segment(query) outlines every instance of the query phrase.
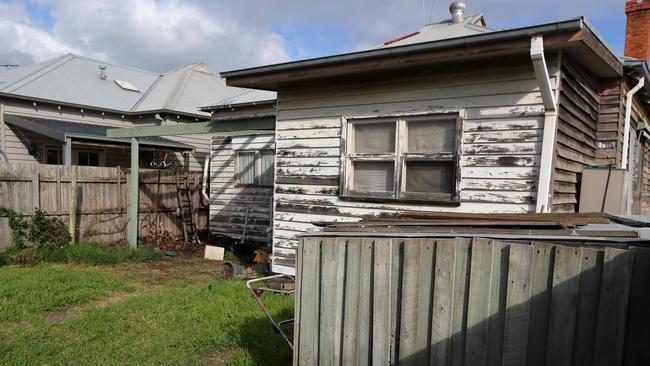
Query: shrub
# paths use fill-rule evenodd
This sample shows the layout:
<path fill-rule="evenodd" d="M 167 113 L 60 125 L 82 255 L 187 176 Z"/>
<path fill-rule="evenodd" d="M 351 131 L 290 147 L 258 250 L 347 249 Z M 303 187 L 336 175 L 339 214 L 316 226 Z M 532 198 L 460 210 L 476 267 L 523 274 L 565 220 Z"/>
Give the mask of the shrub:
<path fill-rule="evenodd" d="M 54 217 L 47 217 L 45 210 L 37 209 L 33 217 L 29 226 L 28 240 L 34 244 L 39 246 L 50 247 L 56 247 L 68 245 L 71 242 L 72 238 L 65 223 L 60 218 Z"/>
<path fill-rule="evenodd" d="M 11 247 L 18 249 L 22 249 L 26 247 L 26 232 L 28 228 L 29 224 L 25 219 L 22 214 L 18 214 L 13 210 L 0 207 L 0 214 L 8 217 L 8 223 L 10 228 L 12 232 L 12 240 Z"/>

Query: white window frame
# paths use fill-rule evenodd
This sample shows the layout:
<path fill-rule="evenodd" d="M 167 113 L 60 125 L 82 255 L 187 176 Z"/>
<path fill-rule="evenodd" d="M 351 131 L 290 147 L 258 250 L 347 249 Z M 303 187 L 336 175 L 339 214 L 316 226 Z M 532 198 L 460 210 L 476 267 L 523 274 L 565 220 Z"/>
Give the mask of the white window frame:
<path fill-rule="evenodd" d="M 262 160 L 261 158 L 262 150 L 257 149 L 240 149 L 235 151 L 236 169 L 235 175 L 236 177 L 236 186 L 241 187 L 273 187 L 273 179 L 271 184 L 266 185 L 262 185 L 261 179 L 262 173 Z M 239 154 L 242 153 L 254 153 L 254 184 L 244 183 L 240 183 L 240 177 Z M 273 165 L 273 169 L 275 169 L 275 154 L 270 151 L 274 157 Z"/>
<path fill-rule="evenodd" d="M 341 145 L 341 159 L 342 175 L 340 185 L 340 198 L 359 201 L 382 202 L 388 201 L 403 202 L 431 203 L 443 205 L 460 205 L 460 199 L 462 135 L 465 111 L 461 109 L 452 110 L 435 110 L 375 115 L 342 116 Z M 433 119 L 449 120 L 451 115 L 456 121 L 455 151 L 448 153 L 410 153 L 406 151 L 408 144 L 408 137 L 407 122 L 413 121 Z M 426 193 L 406 192 L 405 166 L 408 161 L 452 161 L 454 169 L 454 184 L 452 193 Z M 390 122 L 395 122 L 395 152 L 388 154 L 372 154 L 354 153 L 354 124 Z M 357 191 L 353 190 L 353 161 L 390 161 L 394 161 L 394 175 L 393 192 Z"/>

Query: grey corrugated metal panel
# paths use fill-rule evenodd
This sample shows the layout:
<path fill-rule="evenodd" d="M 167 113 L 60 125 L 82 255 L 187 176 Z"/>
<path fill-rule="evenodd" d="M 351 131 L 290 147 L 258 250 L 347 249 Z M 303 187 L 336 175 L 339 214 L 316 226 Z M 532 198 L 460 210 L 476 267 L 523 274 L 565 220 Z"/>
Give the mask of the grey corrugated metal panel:
<path fill-rule="evenodd" d="M 571 19 L 557 22 L 499 31 L 458 38 L 393 47 L 369 50 L 297 61 L 222 72 L 220 75 L 225 78 L 245 77 L 284 72 L 320 66 L 388 57 L 463 46 L 471 46 L 486 43 L 514 39 L 536 35 L 545 35 L 570 31 L 576 31 L 582 29 L 584 25 L 584 17 Z"/>
<path fill-rule="evenodd" d="M 79 139 L 110 142 L 124 144 L 130 144 L 130 139 L 106 138 L 106 130 L 111 127 L 102 125 L 81 123 L 45 118 L 9 114 L 5 114 L 5 122 L 15 125 L 62 142 L 66 142 L 66 137 L 70 137 Z M 194 146 L 180 143 L 161 137 L 144 137 L 140 139 L 140 143 L 144 145 L 167 147 L 175 149 L 180 149 L 185 151 L 194 150 Z"/>
<path fill-rule="evenodd" d="M 63 60 L 72 56 L 68 54 L 32 65 L 22 66 L 15 68 L 10 69 L 1 73 L 0 74 L 0 83 L 3 87 L 0 87 L 0 91 L 10 87 L 9 86 L 22 80 Z"/>
<path fill-rule="evenodd" d="M 383 48 L 394 47 L 412 44 L 436 41 L 438 40 L 449 39 L 485 33 L 496 31 L 483 25 L 483 17 L 481 13 L 479 15 L 469 16 L 464 19 L 462 23 L 453 23 L 449 21 L 440 22 L 427 25 L 411 36 L 395 41 L 389 41 L 374 48 Z"/>
<path fill-rule="evenodd" d="M 551 241 L 574 242 L 599 242 L 603 243 L 610 242 L 626 244 L 640 244 L 645 243 L 650 244 L 650 240 L 646 238 L 616 237 L 578 236 L 538 235 L 526 235 L 479 233 L 447 233 L 415 232 L 410 233 L 372 232 L 311 232 L 300 235 L 300 237 L 366 237 L 419 238 L 453 238 L 457 237 L 476 238 L 486 238 L 504 240 L 528 240 Z"/>
<path fill-rule="evenodd" d="M 166 109 L 195 114 L 209 115 L 203 106 L 216 103 L 225 100 L 234 100 L 239 103 L 269 98 L 269 94 L 257 91 L 250 92 L 244 89 L 228 87 L 222 79 L 210 73 L 205 64 L 193 64 L 164 75 L 160 79 L 141 101 L 136 105 L 132 111 L 147 111 L 162 106 Z M 276 93 L 271 93 L 274 99 Z"/>
<path fill-rule="evenodd" d="M 65 62 L 33 79 L 16 86 L 12 86 L 3 90 L 13 94 L 50 100 L 66 102 L 116 110 L 128 111 L 139 101 L 145 91 L 149 89 L 159 76 L 154 73 L 143 71 L 90 59 L 75 56 Z M 136 86 L 141 92 L 126 90 L 115 84 L 115 80 L 126 81 Z M 107 65 L 107 77 L 104 81 L 100 77 L 99 65 Z"/>
<path fill-rule="evenodd" d="M 38 64 L 4 72 L 0 77 L 0 95 L 40 102 L 47 102 L 76 107 L 130 114 L 155 113 L 179 113 L 204 118 L 209 117 L 209 113 L 200 110 L 201 107 L 240 93 L 240 89 L 227 87 L 221 78 L 210 73 L 206 65 L 200 63 L 188 65 L 162 75 L 152 72 L 109 63 L 80 56 L 70 54 Z M 116 84 L 115 80 L 127 81 L 138 88 L 140 92 L 125 90 Z M 99 65 L 106 65 L 107 80 L 100 79 Z"/>

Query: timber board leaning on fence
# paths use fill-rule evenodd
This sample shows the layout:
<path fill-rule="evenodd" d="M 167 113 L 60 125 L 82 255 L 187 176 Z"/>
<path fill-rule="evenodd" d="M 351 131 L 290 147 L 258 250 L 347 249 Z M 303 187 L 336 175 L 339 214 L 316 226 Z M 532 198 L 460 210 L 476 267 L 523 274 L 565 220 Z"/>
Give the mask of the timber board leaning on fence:
<path fill-rule="evenodd" d="M 647 284 L 650 277 L 650 249 L 634 247 L 628 249 L 566 246 L 543 243 L 518 243 L 476 238 L 419 238 L 415 239 L 304 237 L 298 250 L 294 365 L 390 365 L 633 365 L 650 364 L 650 354 L 646 351 L 650 342 L 650 289 Z"/>
<path fill-rule="evenodd" d="M 127 210 L 129 202 L 129 170 L 120 168 L 47 165 L 22 163 L 14 164 L 0 163 L 0 207 L 11 209 L 23 215 L 30 216 L 39 208 L 46 211 L 49 215 L 61 217 L 64 221 L 69 222 L 71 211 L 73 184 L 73 170 L 76 170 L 77 191 L 75 223 L 77 241 L 101 243 L 124 243 L 127 239 L 126 227 L 128 220 Z M 174 235 L 181 235 L 181 225 L 175 213 L 177 207 L 176 188 L 176 171 L 170 170 L 140 169 L 139 222 L 140 236 L 146 236 L 149 229 L 157 227 L 169 230 Z M 202 207 L 200 193 L 196 191 L 193 198 L 198 229 L 207 227 L 207 207 Z M 11 243 L 11 231 L 6 217 L 0 216 L 0 251 L 5 250 Z M 183 179 L 199 182 L 202 176 L 202 172 L 178 172 Z"/>

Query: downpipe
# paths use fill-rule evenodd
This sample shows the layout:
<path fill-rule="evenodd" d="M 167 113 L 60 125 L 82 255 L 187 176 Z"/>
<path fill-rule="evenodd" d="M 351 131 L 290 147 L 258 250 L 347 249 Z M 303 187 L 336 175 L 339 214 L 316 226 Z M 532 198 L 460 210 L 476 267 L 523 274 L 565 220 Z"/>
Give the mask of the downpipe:
<path fill-rule="evenodd" d="M 629 142 L 630 128 L 633 99 L 634 95 L 643 87 L 645 82 L 645 78 L 641 77 L 638 81 L 637 85 L 627 93 L 626 104 L 626 108 L 624 124 L 624 134 L 623 145 L 622 150 L 621 169 L 627 169 L 628 165 L 629 153 L 628 151 L 629 147 Z"/>
<path fill-rule="evenodd" d="M 536 77 L 540 90 L 545 110 L 542 150 L 536 206 L 536 213 L 545 213 L 551 211 L 550 204 L 554 151 L 557 126 L 557 104 L 556 97 L 551 82 L 544 55 L 543 36 L 532 36 L 531 43 L 530 53 Z"/>

